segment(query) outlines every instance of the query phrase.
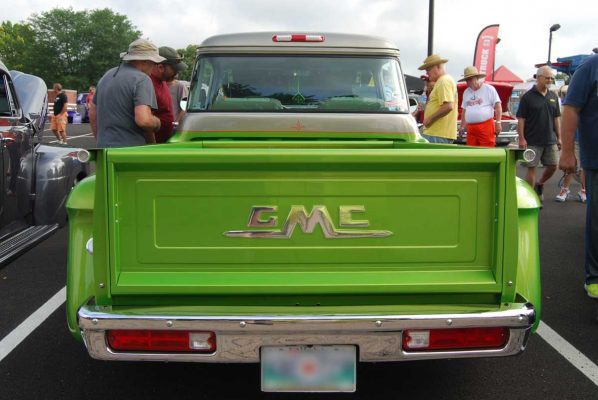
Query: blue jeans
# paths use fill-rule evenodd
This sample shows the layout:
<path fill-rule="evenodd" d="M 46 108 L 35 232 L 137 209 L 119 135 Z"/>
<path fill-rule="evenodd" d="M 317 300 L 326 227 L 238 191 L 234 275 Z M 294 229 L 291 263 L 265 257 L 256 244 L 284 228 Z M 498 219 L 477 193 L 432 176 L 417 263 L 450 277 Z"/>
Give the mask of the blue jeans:
<path fill-rule="evenodd" d="M 585 244 L 585 258 L 586 284 L 598 284 L 598 170 L 584 170 L 586 177 L 587 208 L 586 221 Z"/>
<path fill-rule="evenodd" d="M 441 137 L 433 136 L 429 135 L 423 134 L 421 135 L 431 143 L 448 144 L 453 144 L 454 140 L 452 139 Z"/>

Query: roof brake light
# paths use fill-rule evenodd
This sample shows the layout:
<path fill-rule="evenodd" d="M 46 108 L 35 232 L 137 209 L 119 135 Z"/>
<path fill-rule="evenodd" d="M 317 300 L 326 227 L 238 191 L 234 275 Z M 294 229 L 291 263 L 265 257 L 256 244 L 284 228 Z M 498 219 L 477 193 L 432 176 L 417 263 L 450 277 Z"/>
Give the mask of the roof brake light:
<path fill-rule="evenodd" d="M 325 38 L 324 35 L 317 35 L 295 34 L 287 34 L 285 35 L 275 35 L 271 38 L 273 42 L 324 42 Z"/>

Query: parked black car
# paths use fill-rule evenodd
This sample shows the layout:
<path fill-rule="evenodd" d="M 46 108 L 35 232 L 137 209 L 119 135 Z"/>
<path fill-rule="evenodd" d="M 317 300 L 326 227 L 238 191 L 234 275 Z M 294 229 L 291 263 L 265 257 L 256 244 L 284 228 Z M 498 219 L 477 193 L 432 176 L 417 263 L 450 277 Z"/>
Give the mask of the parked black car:
<path fill-rule="evenodd" d="M 41 78 L 16 71 L 9 71 L 4 64 L 0 61 L 0 266 L 10 261 L 53 233 L 66 221 L 65 205 L 68 194 L 74 185 L 88 174 L 87 165 L 80 162 L 77 156 L 82 149 L 60 145 L 55 146 L 42 144 L 44 125 L 48 108 L 47 87 Z"/>

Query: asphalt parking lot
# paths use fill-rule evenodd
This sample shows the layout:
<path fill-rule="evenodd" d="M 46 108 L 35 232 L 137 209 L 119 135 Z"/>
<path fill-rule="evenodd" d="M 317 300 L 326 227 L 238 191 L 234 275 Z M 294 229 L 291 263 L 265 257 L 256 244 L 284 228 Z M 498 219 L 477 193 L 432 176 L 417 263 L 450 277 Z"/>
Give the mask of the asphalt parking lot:
<path fill-rule="evenodd" d="M 91 359 L 82 344 L 72 339 L 66 327 L 65 312 L 61 290 L 65 287 L 67 229 L 63 228 L 56 234 L 10 264 L 0 270 L 0 399 L 65 399 L 74 398 L 97 399 L 156 399 L 167 398 L 200 399 L 309 398 L 329 398 L 398 399 L 407 398 L 430 399 L 598 399 L 598 302 L 588 298 L 583 289 L 583 231 L 585 206 L 573 199 L 561 204 L 552 200 L 558 191 L 559 172 L 547 184 L 545 190 L 546 201 L 540 215 L 540 233 L 543 301 L 542 330 L 532 338 L 526 351 L 521 356 L 498 359 L 449 360 L 394 363 L 359 364 L 356 393 L 345 395 L 273 395 L 260 392 L 260 371 L 258 365 L 230 365 L 143 363 L 110 363 Z M 69 126 L 69 145 L 92 148 L 95 142 L 87 124 Z M 17 344 L 8 353 L 5 340 L 15 332 L 20 334 Z M 45 319 L 38 310 L 52 298 L 53 304 Z M 51 132 L 46 132 L 46 142 L 52 142 Z M 30 323 L 29 329 L 22 329 L 24 322 Z M 573 186 L 572 192 L 577 193 L 578 186 Z"/>

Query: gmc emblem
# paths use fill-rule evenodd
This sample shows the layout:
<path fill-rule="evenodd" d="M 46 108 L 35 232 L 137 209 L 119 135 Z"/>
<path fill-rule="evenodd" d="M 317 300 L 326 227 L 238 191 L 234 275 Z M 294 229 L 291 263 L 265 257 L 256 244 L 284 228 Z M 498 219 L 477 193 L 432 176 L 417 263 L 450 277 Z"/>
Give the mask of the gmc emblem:
<path fill-rule="evenodd" d="M 304 233 L 312 233 L 318 224 L 321 227 L 326 239 L 358 238 L 379 238 L 391 236 L 393 232 L 385 230 L 374 230 L 354 229 L 369 226 L 369 220 L 354 220 L 352 213 L 365 213 L 365 206 L 355 205 L 339 206 L 339 227 L 348 229 L 337 229 L 325 205 L 314 205 L 311 212 L 307 213 L 305 207 L 301 205 L 293 205 L 281 229 L 277 230 L 268 230 L 262 229 L 276 227 L 278 223 L 278 216 L 274 215 L 278 210 L 278 206 L 252 206 L 247 227 L 252 228 L 263 228 L 258 230 L 234 230 L 223 232 L 226 237 L 244 238 L 290 239 L 297 224 Z"/>

